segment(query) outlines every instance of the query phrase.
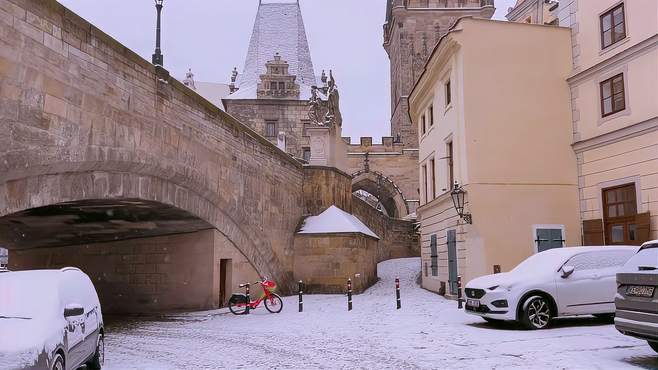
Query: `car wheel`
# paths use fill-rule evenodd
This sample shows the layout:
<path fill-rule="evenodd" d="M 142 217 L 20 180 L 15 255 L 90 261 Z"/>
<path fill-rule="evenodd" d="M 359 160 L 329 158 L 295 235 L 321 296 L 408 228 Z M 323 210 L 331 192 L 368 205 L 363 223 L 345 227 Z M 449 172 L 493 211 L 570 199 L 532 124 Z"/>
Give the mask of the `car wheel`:
<path fill-rule="evenodd" d="M 648 342 L 649 346 L 656 352 L 658 353 L 658 342 L 650 342 L 652 341 Z"/>
<path fill-rule="evenodd" d="M 103 334 L 99 334 L 98 341 L 96 351 L 93 357 L 90 361 L 86 363 L 87 368 L 93 370 L 100 370 L 104 363 L 104 338 Z"/>
<path fill-rule="evenodd" d="M 62 355 L 58 353 L 57 353 L 54 358 L 52 368 L 52 370 L 64 370 L 64 359 Z"/>
<path fill-rule="evenodd" d="M 521 320 L 524 325 L 529 329 L 534 330 L 546 328 L 549 324 L 552 317 L 551 308 L 547 298 L 540 296 L 531 296 L 524 302 Z"/>

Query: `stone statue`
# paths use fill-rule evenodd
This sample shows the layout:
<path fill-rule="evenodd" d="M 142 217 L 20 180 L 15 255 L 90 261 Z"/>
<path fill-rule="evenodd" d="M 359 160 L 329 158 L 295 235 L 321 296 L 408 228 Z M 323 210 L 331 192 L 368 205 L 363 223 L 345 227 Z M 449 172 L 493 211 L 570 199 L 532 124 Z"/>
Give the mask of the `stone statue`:
<path fill-rule="evenodd" d="M 340 100 L 338 88 L 332 73 L 330 70 L 330 75 L 328 85 L 327 95 L 328 103 L 328 112 L 325 121 L 342 127 L 342 116 L 340 111 L 339 102 Z"/>
<path fill-rule="evenodd" d="M 328 82 L 321 89 L 316 86 L 312 86 L 311 91 L 311 97 L 309 101 L 309 111 L 308 115 L 312 123 L 321 126 L 330 126 L 335 125 L 342 126 L 342 117 L 339 106 L 340 100 L 339 91 L 332 73 L 330 70 L 330 76 Z M 325 96 L 327 100 L 323 100 L 320 94 Z M 326 81 L 326 76 L 323 76 L 323 82 Z"/>

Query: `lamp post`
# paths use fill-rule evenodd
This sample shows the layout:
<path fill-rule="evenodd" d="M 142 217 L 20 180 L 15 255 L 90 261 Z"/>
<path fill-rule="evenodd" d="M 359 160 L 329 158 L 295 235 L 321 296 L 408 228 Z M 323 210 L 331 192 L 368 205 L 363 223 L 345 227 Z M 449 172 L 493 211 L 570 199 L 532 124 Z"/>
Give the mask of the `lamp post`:
<path fill-rule="evenodd" d="M 161 52 L 161 13 L 163 6 L 163 0 L 155 0 L 155 4 L 157 12 L 156 40 L 156 45 L 155 52 L 152 58 L 152 63 L 157 66 L 163 66 L 163 56 Z"/>
<path fill-rule="evenodd" d="M 468 224 L 472 224 L 472 216 L 468 213 L 464 213 L 465 197 L 466 192 L 463 189 L 456 181 L 453 189 L 451 192 L 451 199 L 452 197 L 454 207 L 460 217 Z"/>

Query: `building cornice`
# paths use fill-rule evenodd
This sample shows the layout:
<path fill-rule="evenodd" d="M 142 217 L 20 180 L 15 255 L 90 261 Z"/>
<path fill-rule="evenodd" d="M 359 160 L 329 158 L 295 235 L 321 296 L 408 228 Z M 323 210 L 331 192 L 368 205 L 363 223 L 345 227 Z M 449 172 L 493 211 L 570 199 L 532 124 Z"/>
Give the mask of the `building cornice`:
<path fill-rule="evenodd" d="M 588 79 L 613 65 L 624 63 L 638 56 L 658 48 L 658 34 L 654 34 L 654 35 L 608 58 L 582 71 L 576 73 L 567 78 L 568 85 L 576 84 Z"/>
<path fill-rule="evenodd" d="M 590 150 L 609 145 L 613 143 L 639 136 L 652 132 L 658 131 L 658 116 L 646 120 L 611 132 L 610 132 L 588 139 L 577 142 L 572 145 L 574 151 L 578 154 Z"/>

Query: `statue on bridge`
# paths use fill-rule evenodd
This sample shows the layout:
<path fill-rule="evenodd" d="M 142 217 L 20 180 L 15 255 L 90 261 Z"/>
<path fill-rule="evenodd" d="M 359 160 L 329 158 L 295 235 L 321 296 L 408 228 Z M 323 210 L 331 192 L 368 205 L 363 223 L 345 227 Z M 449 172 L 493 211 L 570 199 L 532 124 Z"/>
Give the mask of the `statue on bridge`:
<path fill-rule="evenodd" d="M 340 110 L 340 97 L 338 88 L 332 72 L 331 70 L 328 82 L 323 70 L 323 76 L 322 80 L 325 86 L 319 88 L 316 86 L 312 86 L 311 91 L 311 97 L 309 101 L 310 106 L 308 115 L 312 123 L 321 126 L 334 126 L 332 125 L 342 126 L 342 116 Z M 325 100 L 322 99 L 321 95 L 325 97 Z"/>

